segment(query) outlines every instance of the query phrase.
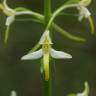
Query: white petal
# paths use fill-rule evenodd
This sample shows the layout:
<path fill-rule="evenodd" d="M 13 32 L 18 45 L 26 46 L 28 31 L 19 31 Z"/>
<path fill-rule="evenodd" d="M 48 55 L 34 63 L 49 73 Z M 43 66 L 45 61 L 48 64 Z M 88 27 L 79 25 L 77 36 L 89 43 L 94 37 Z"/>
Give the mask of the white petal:
<path fill-rule="evenodd" d="M 8 26 L 14 22 L 15 18 L 14 16 L 10 16 L 8 17 L 7 17 L 5 25 Z"/>
<path fill-rule="evenodd" d="M 48 30 L 44 32 L 40 39 L 39 44 L 43 44 L 46 38 L 48 39 L 50 45 L 51 43 L 52 45 L 52 41 L 51 38 L 49 34 L 49 30 Z"/>
<path fill-rule="evenodd" d="M 90 12 L 86 7 L 85 12 L 86 10 L 85 18 L 87 18 L 92 14 Z"/>
<path fill-rule="evenodd" d="M 12 92 L 11 90 L 11 95 L 9 96 L 16 96 L 16 92 L 13 90 Z"/>
<path fill-rule="evenodd" d="M 84 18 L 82 17 L 87 18 L 91 15 L 91 14 L 87 8 L 85 7 L 80 7 L 76 8 L 79 10 L 79 15 L 78 20 L 80 21 Z"/>
<path fill-rule="evenodd" d="M 83 21 L 81 20 L 85 17 L 81 15 L 79 15 L 78 18 L 79 23 L 81 21 Z"/>
<path fill-rule="evenodd" d="M 31 60 L 38 59 L 43 55 L 43 52 L 41 48 L 40 50 L 39 50 L 35 52 L 30 53 L 26 55 L 21 58 L 23 60 L 30 60 L 33 59 Z"/>
<path fill-rule="evenodd" d="M 77 96 L 89 96 L 89 86 L 87 82 L 84 83 L 85 87 L 84 91 L 82 93 L 78 93 Z"/>
<path fill-rule="evenodd" d="M 61 51 L 57 51 L 51 48 L 50 51 L 51 56 L 56 59 L 65 59 L 63 58 L 67 59 L 68 57 L 68 59 L 73 57 L 69 54 Z"/>

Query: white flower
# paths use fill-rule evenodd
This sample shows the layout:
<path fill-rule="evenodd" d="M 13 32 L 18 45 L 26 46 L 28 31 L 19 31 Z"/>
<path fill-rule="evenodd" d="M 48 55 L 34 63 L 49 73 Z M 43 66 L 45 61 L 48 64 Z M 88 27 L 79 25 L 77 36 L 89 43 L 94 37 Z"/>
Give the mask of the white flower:
<path fill-rule="evenodd" d="M 6 16 L 8 16 L 6 20 L 6 21 L 5 25 L 8 26 L 16 19 L 14 17 L 16 13 L 13 9 L 9 8 L 6 2 L 8 1 L 4 0 L 2 6 L 1 4 L 2 7 L 1 8 L 3 12 L 4 12 Z"/>
<path fill-rule="evenodd" d="M 89 87 L 88 82 L 85 82 L 84 85 L 85 87 L 83 92 L 79 93 L 73 93 L 66 95 L 69 96 L 89 96 L 89 89 L 90 91 Z"/>
<path fill-rule="evenodd" d="M 12 89 L 11 94 L 10 96 L 16 96 L 16 92 L 13 90 Z"/>
<path fill-rule="evenodd" d="M 88 18 L 91 14 L 89 10 L 88 10 L 86 6 L 88 6 L 91 2 L 91 0 L 81 0 L 78 5 L 77 9 L 79 10 L 79 14 L 78 19 L 80 21 L 84 18 Z"/>
<path fill-rule="evenodd" d="M 87 82 L 86 81 L 84 85 L 85 87 L 85 88 L 83 92 L 81 93 L 79 93 L 75 96 L 89 96 L 89 86 Z"/>
<path fill-rule="evenodd" d="M 0 4 L 0 8 L 4 13 L 7 17 L 5 25 L 8 26 L 14 22 L 16 14 L 17 15 L 28 14 L 32 14 L 32 12 L 27 10 L 26 11 L 22 11 L 18 12 L 11 8 L 7 5 L 7 0 L 4 0 L 3 3 L 4 4 Z"/>
<path fill-rule="evenodd" d="M 40 41 L 39 42 L 40 45 L 42 45 L 42 48 L 39 50 L 35 52 L 29 53 L 21 58 L 23 60 L 31 60 L 38 59 L 42 57 L 43 57 L 43 70 L 45 74 L 45 80 L 48 81 L 49 79 L 49 61 L 50 55 L 52 58 L 59 59 L 68 59 L 73 57 L 71 55 L 61 51 L 57 51 L 51 47 L 52 43 L 52 41 L 49 34 L 49 33 L 48 29 L 47 31 L 45 31 L 41 37 Z"/>

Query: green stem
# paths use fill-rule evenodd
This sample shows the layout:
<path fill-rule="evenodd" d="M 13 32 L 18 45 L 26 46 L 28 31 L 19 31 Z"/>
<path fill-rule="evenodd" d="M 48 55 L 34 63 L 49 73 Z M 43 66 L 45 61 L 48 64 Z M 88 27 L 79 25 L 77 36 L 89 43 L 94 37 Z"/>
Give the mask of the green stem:
<path fill-rule="evenodd" d="M 48 81 L 44 81 L 44 96 L 51 96 L 51 84 L 50 80 Z"/>
<path fill-rule="evenodd" d="M 88 18 L 91 30 L 91 34 L 94 34 L 95 30 L 94 32 L 94 24 L 91 16 L 88 17 Z"/>
<path fill-rule="evenodd" d="M 57 16 L 61 13 L 59 12 L 61 12 L 66 9 L 69 8 L 73 7 L 77 7 L 79 5 L 77 4 L 66 4 L 65 6 L 65 4 L 61 6 L 55 11 L 54 12 L 51 17 L 47 25 L 46 30 L 50 28 L 52 23 L 56 17 Z"/>
<path fill-rule="evenodd" d="M 10 26 L 7 26 L 6 29 L 5 33 L 4 42 L 6 44 L 8 40 L 9 34 Z"/>
<path fill-rule="evenodd" d="M 44 10 L 45 22 L 45 27 L 47 25 L 49 20 L 51 16 L 51 0 L 44 0 Z"/>
<path fill-rule="evenodd" d="M 44 0 L 44 14 L 45 18 L 44 16 L 44 21 L 45 29 L 50 19 L 51 15 L 51 0 Z M 50 80 L 51 76 L 48 81 L 45 81 L 44 79 L 44 96 L 51 96 L 51 81 Z M 50 71 L 50 68 L 49 69 Z M 50 73 L 49 72 L 49 74 L 50 74 Z"/>
<path fill-rule="evenodd" d="M 52 25 L 52 28 L 56 30 L 56 31 L 60 33 L 66 37 L 72 40 L 78 41 L 82 41 L 82 42 L 86 41 L 84 38 L 75 36 L 65 31 L 60 27 L 56 24 L 54 22 Z"/>

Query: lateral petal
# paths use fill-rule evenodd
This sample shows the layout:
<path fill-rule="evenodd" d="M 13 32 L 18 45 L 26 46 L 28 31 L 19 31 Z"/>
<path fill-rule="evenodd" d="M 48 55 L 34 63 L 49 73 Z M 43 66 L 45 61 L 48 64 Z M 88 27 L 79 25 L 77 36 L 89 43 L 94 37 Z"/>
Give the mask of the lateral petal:
<path fill-rule="evenodd" d="M 32 60 L 39 59 L 41 56 L 42 58 L 43 52 L 41 48 L 40 50 L 30 53 L 29 53 L 21 58 L 21 60 Z"/>
<path fill-rule="evenodd" d="M 73 57 L 69 54 L 61 51 L 57 51 L 51 48 L 50 51 L 51 56 L 56 59 L 69 59 Z"/>

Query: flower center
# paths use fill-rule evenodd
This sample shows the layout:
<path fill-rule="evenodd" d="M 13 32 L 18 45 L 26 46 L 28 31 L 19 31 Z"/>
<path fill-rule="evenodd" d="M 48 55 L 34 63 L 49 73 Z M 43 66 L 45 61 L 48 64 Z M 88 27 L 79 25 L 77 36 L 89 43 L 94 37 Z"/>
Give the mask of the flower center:
<path fill-rule="evenodd" d="M 42 44 L 42 48 L 44 52 L 45 53 L 49 52 L 49 50 L 51 46 L 46 36 L 46 40 L 45 38 L 43 45 Z"/>

